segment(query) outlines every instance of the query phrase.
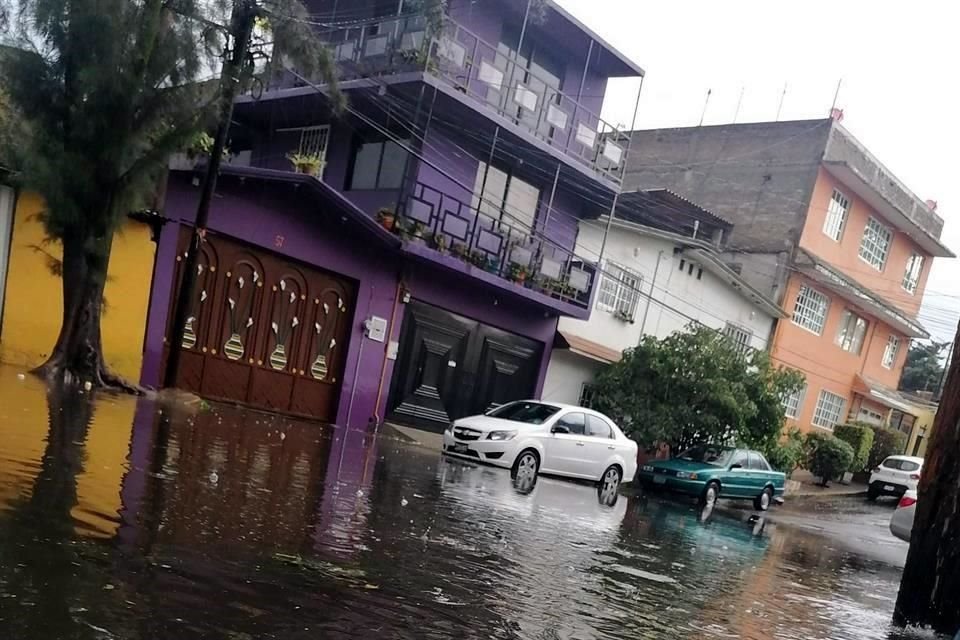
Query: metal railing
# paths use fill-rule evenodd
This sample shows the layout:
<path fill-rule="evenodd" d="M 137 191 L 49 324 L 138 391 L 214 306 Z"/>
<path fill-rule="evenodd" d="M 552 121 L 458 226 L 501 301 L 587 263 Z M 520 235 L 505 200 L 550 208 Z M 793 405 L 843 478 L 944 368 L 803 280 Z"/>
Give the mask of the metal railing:
<path fill-rule="evenodd" d="M 542 141 L 597 173 L 619 183 L 623 176 L 628 136 L 626 132 L 604 121 L 590 109 L 558 89 L 559 80 L 529 68 L 525 59 L 519 60 L 501 47 L 485 42 L 469 30 L 449 18 L 445 19 L 442 32 L 431 38 L 423 16 L 382 18 L 344 28 L 325 31 L 321 36 L 331 48 L 342 80 L 399 73 L 405 70 L 425 70 Z"/>
<path fill-rule="evenodd" d="M 529 227 L 505 213 L 489 211 L 486 206 L 471 205 L 418 181 L 409 194 L 400 200 L 394 230 L 410 241 L 423 243 L 442 253 L 452 255 L 475 267 L 521 286 L 582 308 L 589 308 L 592 290 L 596 283 L 597 268 L 551 240 L 539 229 Z"/>

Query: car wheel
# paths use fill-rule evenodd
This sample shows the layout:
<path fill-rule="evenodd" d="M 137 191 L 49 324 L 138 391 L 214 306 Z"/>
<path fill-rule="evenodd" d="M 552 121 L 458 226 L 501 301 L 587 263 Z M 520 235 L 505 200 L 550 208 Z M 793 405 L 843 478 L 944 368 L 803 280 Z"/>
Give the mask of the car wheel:
<path fill-rule="evenodd" d="M 622 473 L 618 466 L 612 465 L 604 471 L 599 483 L 600 489 L 600 497 L 604 504 L 611 504 L 607 502 L 616 498 L 622 479 Z"/>
<path fill-rule="evenodd" d="M 712 507 L 715 505 L 719 497 L 721 488 L 719 483 L 715 481 L 711 481 L 707 485 L 702 493 L 700 501 L 702 505 Z"/>
<path fill-rule="evenodd" d="M 540 461 L 538 455 L 532 450 L 524 450 L 517 458 L 511 470 L 511 477 L 516 480 L 523 482 L 534 480 L 538 474 Z"/>
<path fill-rule="evenodd" d="M 879 495 L 879 491 L 875 485 L 871 484 L 868 489 L 867 497 L 869 501 L 874 502 L 878 499 Z"/>
<path fill-rule="evenodd" d="M 754 499 L 754 506 L 757 511 L 768 511 L 772 501 L 773 491 L 770 487 L 766 487 L 762 493 Z"/>

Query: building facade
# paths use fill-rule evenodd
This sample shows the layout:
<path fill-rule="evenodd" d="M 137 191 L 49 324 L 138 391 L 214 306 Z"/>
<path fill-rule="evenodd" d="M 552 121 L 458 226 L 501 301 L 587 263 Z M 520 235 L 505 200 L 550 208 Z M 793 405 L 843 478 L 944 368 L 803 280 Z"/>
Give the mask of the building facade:
<path fill-rule="evenodd" d="M 789 319 L 779 322 L 770 349 L 776 362 L 804 372 L 807 388 L 784 401 L 789 423 L 803 429 L 829 429 L 849 419 L 885 425 L 902 408 L 895 395 L 910 339 L 928 337 L 917 316 L 933 258 L 954 256 L 939 240 L 943 222 L 933 208 L 910 191 L 837 121 L 827 120 L 746 124 L 635 132 L 625 183 L 638 188 L 668 187 L 702 204 L 735 223 L 723 255 L 726 262 L 759 290 L 776 299 Z"/>
<path fill-rule="evenodd" d="M 322 85 L 290 68 L 237 102 L 230 148 L 234 156 L 222 172 L 202 253 L 177 385 L 204 395 L 359 427 L 390 420 L 441 430 L 453 419 L 513 399 L 540 394 L 559 317 L 588 318 L 597 284 L 596 257 L 576 253 L 578 222 L 605 214 L 621 185 L 627 136 L 597 117 L 609 77 L 640 77 L 643 72 L 552 2 L 535 21 L 518 3 L 451 1 L 440 33 L 430 35 L 422 17 L 402 11 L 402 2 L 353 4 L 339 21 L 335 2 L 312 2 L 310 10 L 330 17 L 321 33 L 334 52 L 347 109 L 334 111 Z M 151 299 L 142 381 L 158 385 L 168 352 L 172 304 L 198 201 L 201 170 L 176 162 L 167 186 Z"/>
<path fill-rule="evenodd" d="M 744 281 L 742 277 L 723 263 L 717 250 L 720 238 L 732 228 L 730 224 L 670 192 L 659 191 L 642 194 L 624 194 L 625 207 L 606 229 L 607 219 L 581 222 L 577 248 L 600 246 L 606 234 L 603 272 L 590 319 L 562 318 L 543 390 L 543 399 L 562 402 L 590 404 L 590 385 L 599 370 L 621 358 L 624 351 L 637 345 L 645 335 L 662 338 L 695 324 L 711 327 L 726 334 L 741 349 L 767 350 L 777 319 L 782 316 L 779 306 Z M 678 218 L 694 222 L 700 239 L 678 233 Z"/>

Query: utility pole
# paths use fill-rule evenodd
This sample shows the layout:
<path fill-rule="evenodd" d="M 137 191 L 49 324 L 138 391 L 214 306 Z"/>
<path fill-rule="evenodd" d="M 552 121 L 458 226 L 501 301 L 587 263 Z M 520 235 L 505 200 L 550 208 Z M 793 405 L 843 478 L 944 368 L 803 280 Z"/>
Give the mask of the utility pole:
<path fill-rule="evenodd" d="M 948 375 L 935 421 L 919 486 L 916 513 L 911 542 L 894 613 L 894 622 L 899 625 L 912 625 L 931 628 L 952 638 L 960 629 L 960 549 L 960 471 L 960 357 L 960 327 L 954 342 Z"/>
<path fill-rule="evenodd" d="M 203 181 L 195 222 L 195 229 L 183 263 L 181 283 L 174 308 L 174 319 L 169 340 L 169 354 L 163 380 L 164 387 L 174 387 L 179 366 L 184 331 L 190 312 L 197 276 L 197 267 L 200 248 L 205 236 L 212 197 L 215 191 L 219 171 L 231 124 L 235 99 L 238 93 L 247 60 L 249 47 L 259 10 L 255 0 L 234 0 L 231 16 L 230 33 L 233 40 L 233 51 L 224 62 L 220 82 L 220 118 Z"/>

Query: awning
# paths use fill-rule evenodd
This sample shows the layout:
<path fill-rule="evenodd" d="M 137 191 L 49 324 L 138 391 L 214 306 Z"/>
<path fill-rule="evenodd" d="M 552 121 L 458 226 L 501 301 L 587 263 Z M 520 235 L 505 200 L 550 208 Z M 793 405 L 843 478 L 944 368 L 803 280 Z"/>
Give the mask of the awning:
<path fill-rule="evenodd" d="M 554 344 L 554 348 L 568 350 L 572 353 L 597 361 L 607 364 L 612 364 L 619 361 L 622 357 L 622 353 L 616 350 L 586 339 L 566 331 L 558 331 L 555 337 Z"/>
<path fill-rule="evenodd" d="M 854 386 L 854 391 L 859 394 L 887 407 L 898 410 L 911 415 L 917 416 L 917 408 L 903 398 L 899 392 L 895 390 L 868 379 L 858 374 Z"/>

